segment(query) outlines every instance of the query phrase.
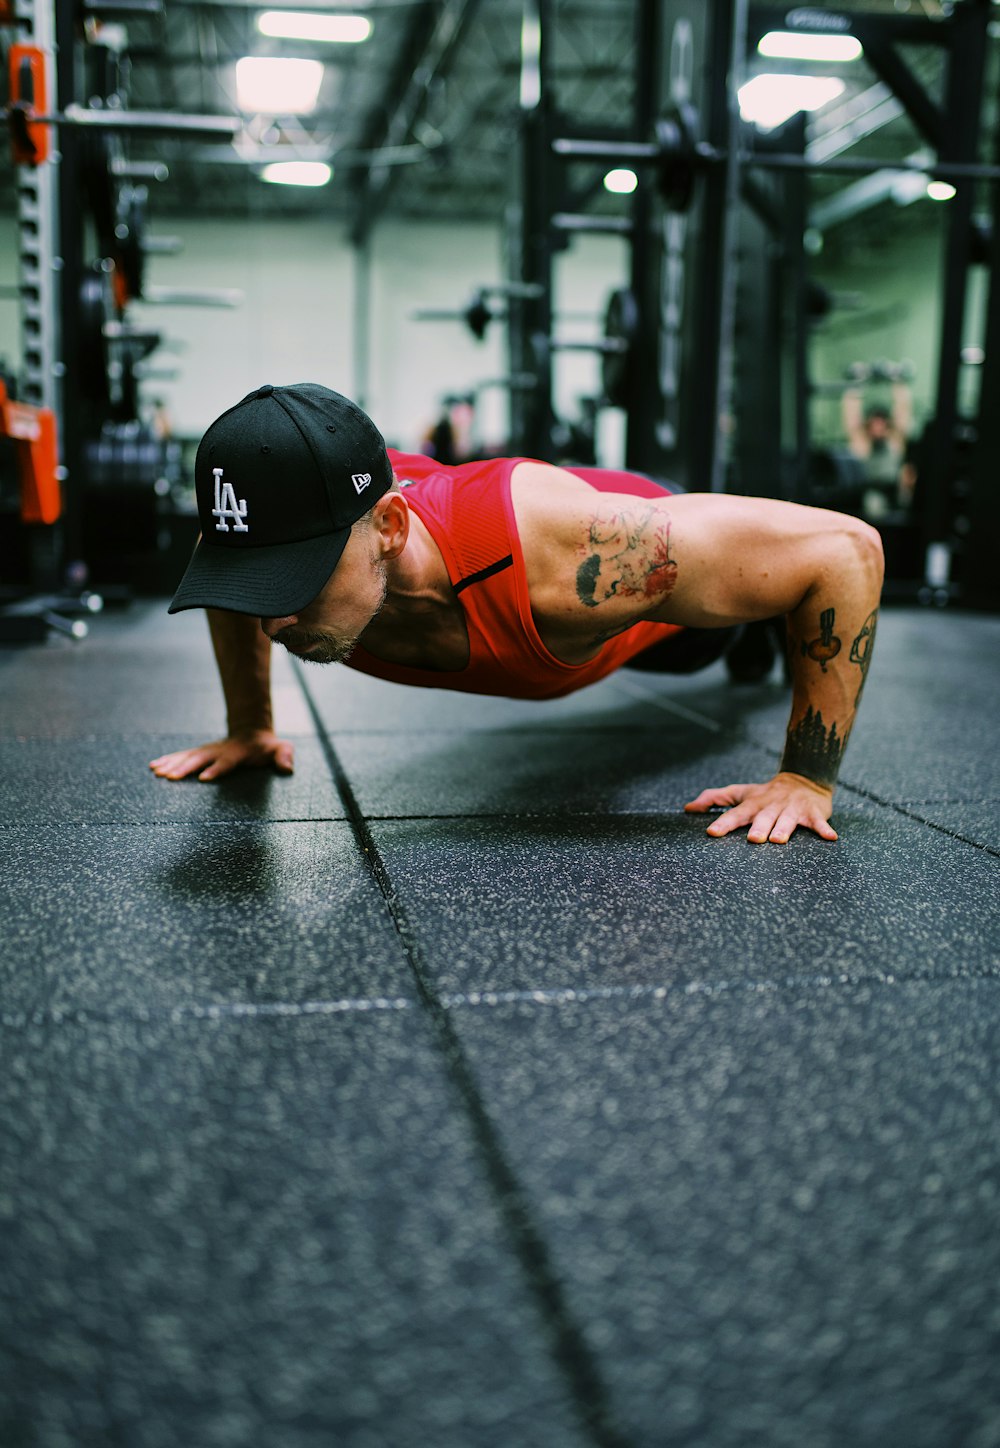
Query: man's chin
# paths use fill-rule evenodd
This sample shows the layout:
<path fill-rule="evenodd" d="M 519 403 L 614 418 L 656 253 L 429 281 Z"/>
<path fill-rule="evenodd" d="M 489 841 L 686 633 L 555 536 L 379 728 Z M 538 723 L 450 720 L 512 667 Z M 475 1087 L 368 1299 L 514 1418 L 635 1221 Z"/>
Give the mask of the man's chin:
<path fill-rule="evenodd" d="M 330 664 L 347 661 L 355 649 L 353 643 L 346 647 L 332 647 L 328 644 L 322 643 L 301 646 L 284 643 L 287 651 L 303 662 L 317 664 Z"/>
<path fill-rule="evenodd" d="M 350 657 L 353 649 L 343 654 L 331 655 L 320 653 L 302 653 L 298 655 L 301 661 L 308 664 L 321 665 L 330 665 L 347 661 Z"/>

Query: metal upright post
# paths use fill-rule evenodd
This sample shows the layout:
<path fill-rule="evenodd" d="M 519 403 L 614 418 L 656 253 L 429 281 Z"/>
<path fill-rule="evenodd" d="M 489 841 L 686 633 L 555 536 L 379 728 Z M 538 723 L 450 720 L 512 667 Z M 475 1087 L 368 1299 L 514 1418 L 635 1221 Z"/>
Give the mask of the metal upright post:
<path fill-rule="evenodd" d="M 639 70 L 637 128 L 648 137 L 663 113 L 695 117 L 699 139 L 708 143 L 722 160 L 697 178 L 689 205 L 669 201 L 659 194 L 656 175 L 644 177 L 641 188 L 651 194 L 636 199 L 633 233 L 632 289 L 639 303 L 643 332 L 629 378 L 627 466 L 664 477 L 692 490 L 720 490 L 725 486 L 728 440 L 731 431 L 736 232 L 739 202 L 739 137 L 735 90 L 744 56 L 747 0 L 642 0 L 637 43 Z"/>
<path fill-rule="evenodd" d="M 706 243 L 716 249 L 712 259 L 712 272 L 704 267 L 701 279 L 701 316 L 706 335 L 716 340 L 714 367 L 706 369 L 711 383 L 705 406 L 710 409 L 695 457 L 703 487 L 722 492 L 727 480 L 729 439 L 732 433 L 735 314 L 736 305 L 738 229 L 740 205 L 740 171 L 738 160 L 741 122 L 739 112 L 738 92 L 745 67 L 749 0 L 714 0 L 712 46 L 708 61 L 710 78 L 709 137 L 727 157 L 720 185 L 710 189 L 706 201 Z"/>
<path fill-rule="evenodd" d="M 60 283 L 63 255 L 60 243 L 60 191 L 61 157 L 56 136 L 48 159 L 37 165 L 21 165 L 17 177 L 17 212 L 22 334 L 22 366 L 19 380 L 21 399 L 35 407 L 50 409 L 55 417 L 61 458 L 65 426 L 63 381 L 64 373 Z M 44 52 L 50 92 L 55 91 L 56 19 L 53 0 L 18 0 L 15 12 L 20 39 Z M 57 523 L 30 525 L 30 548 L 33 586 L 46 592 L 59 586 L 61 526 Z M 50 103 L 55 110 L 55 96 L 50 94 Z"/>
<path fill-rule="evenodd" d="M 1000 453 L 1000 409 L 996 406 L 1000 392 L 1000 184 L 992 187 L 992 229 L 989 264 L 990 281 L 984 333 L 984 358 L 981 372 L 976 447 L 972 468 L 968 506 L 969 531 L 965 541 L 961 574 L 963 603 L 994 610 L 1000 608 L 1000 575 L 996 560 L 996 541 L 1000 533 L 1000 482 L 996 461 Z M 993 156 L 1000 162 L 1000 129 L 998 125 Z"/>
<path fill-rule="evenodd" d="M 511 378 L 534 377 L 533 387 L 512 386 L 510 397 L 511 436 L 508 443 L 512 452 L 552 461 L 553 427 L 551 339 L 552 327 L 552 262 L 551 219 L 553 211 L 552 112 L 549 59 L 552 8 L 551 0 L 524 0 L 522 20 L 520 108 L 515 193 L 507 218 L 507 274 L 514 287 L 507 304 L 509 364 Z"/>
<path fill-rule="evenodd" d="M 935 416 L 922 462 L 924 503 L 922 523 L 926 562 L 926 583 L 938 593 L 949 584 L 951 488 L 956 446 L 959 374 L 965 315 L 976 185 L 968 180 L 959 182 L 956 196 L 949 202 L 947 238 L 945 247 L 939 367 Z M 984 68 L 988 45 L 987 27 L 991 17 L 990 4 L 978 0 L 957 10 L 948 22 L 951 31 L 940 161 L 974 162 L 978 159 Z"/>
<path fill-rule="evenodd" d="M 659 327 L 647 319 L 658 318 L 658 289 L 660 262 L 656 193 L 649 177 L 643 177 L 632 196 L 631 227 L 631 266 L 630 285 L 647 323 L 639 328 L 625 365 L 625 385 L 627 418 L 625 464 L 627 468 L 656 475 L 662 470 L 662 461 L 654 439 L 660 407 L 659 372 Z M 660 0 L 639 0 L 636 12 L 635 53 L 636 57 L 633 122 L 635 136 L 644 138 L 652 134 L 659 107 L 660 50 L 662 37 Z"/>
<path fill-rule="evenodd" d="M 785 283 L 783 300 L 785 328 L 792 344 L 782 380 L 782 411 L 784 419 L 782 446 L 793 458 L 792 499 L 799 502 L 807 501 L 809 488 L 810 428 L 809 286 L 804 239 L 808 221 L 808 175 L 804 172 L 793 172 L 782 177 L 784 231 L 781 268 Z M 789 124 L 789 144 L 796 154 L 806 154 L 806 113 L 799 113 Z M 774 479 L 775 495 L 783 495 L 780 479 Z"/>
<path fill-rule="evenodd" d="M 81 181 L 85 135 L 74 126 L 59 128 L 59 247 L 60 251 L 59 290 L 64 368 L 72 368 L 81 353 L 80 314 L 85 245 L 84 208 Z M 85 418 L 81 415 L 81 402 L 76 390 L 64 394 L 61 418 L 61 459 L 65 469 L 63 537 L 63 566 L 72 584 L 87 582 L 83 558 L 83 506 Z M 77 67 L 79 56 L 78 21 L 76 0 L 55 0 L 56 80 L 57 108 L 62 111 L 77 100 Z"/>

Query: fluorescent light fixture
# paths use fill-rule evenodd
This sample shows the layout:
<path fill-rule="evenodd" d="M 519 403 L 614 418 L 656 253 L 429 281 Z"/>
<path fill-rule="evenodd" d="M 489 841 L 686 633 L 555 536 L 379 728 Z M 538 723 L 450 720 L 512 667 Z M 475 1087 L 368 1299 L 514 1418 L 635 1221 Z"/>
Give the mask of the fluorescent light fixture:
<path fill-rule="evenodd" d="M 740 110 L 744 119 L 766 130 L 773 129 L 801 110 L 811 112 L 819 109 L 843 93 L 846 85 L 840 79 L 790 74 L 764 73 L 747 82 L 739 91 Z"/>
<path fill-rule="evenodd" d="M 926 188 L 926 193 L 929 198 L 936 201 L 948 201 L 956 195 L 956 187 L 950 183 L 943 181 L 929 181 Z"/>
<path fill-rule="evenodd" d="M 319 187 L 327 184 L 332 177 L 332 169 L 328 164 L 317 162 L 295 161 L 283 161 L 268 163 L 261 172 L 262 180 L 272 183 L 310 187 Z"/>
<path fill-rule="evenodd" d="M 237 62 L 236 69 L 238 103 L 241 110 L 250 114 L 303 115 L 315 110 L 324 68 L 321 62 L 316 60 L 261 57 L 244 57 Z"/>
<path fill-rule="evenodd" d="M 637 178 L 636 173 L 629 169 L 620 168 L 609 171 L 605 176 L 603 183 L 606 190 L 612 193 L 621 194 L 629 194 L 635 191 L 637 186 Z"/>
<path fill-rule="evenodd" d="M 371 22 L 363 16 L 344 14 L 325 14 L 316 12 L 266 11 L 259 16 L 257 23 L 258 30 L 263 34 L 272 37 L 286 38 L 335 43 L 359 43 L 368 39 L 372 32 Z"/>
<path fill-rule="evenodd" d="M 855 36 L 838 34 L 773 31 L 763 36 L 758 45 L 759 54 L 769 57 L 824 62 L 848 62 L 859 58 L 864 52 L 861 43 Z"/>

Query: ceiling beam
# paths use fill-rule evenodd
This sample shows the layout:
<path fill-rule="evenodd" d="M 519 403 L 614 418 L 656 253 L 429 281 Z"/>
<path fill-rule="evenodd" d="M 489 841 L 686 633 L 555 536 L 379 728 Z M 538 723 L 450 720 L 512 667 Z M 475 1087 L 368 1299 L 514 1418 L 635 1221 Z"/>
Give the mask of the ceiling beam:
<path fill-rule="evenodd" d="M 364 13 L 370 16 L 376 16 L 381 12 L 415 7 L 424 4 L 427 0 L 358 0 L 354 4 L 344 3 L 340 0 L 266 0 L 266 5 L 260 0 L 170 0 L 171 9 L 188 8 L 209 8 L 239 10 L 254 10 L 269 9 L 301 11 L 318 10 L 327 13 Z"/>
<path fill-rule="evenodd" d="M 379 109 L 387 118 L 380 135 L 371 136 L 367 148 L 377 153 L 355 184 L 355 202 L 351 231 L 356 245 L 364 241 L 385 205 L 395 171 L 392 167 L 378 161 L 378 152 L 384 148 L 394 150 L 410 142 L 435 80 L 445 75 L 467 25 L 478 6 L 480 0 L 437 0 L 437 4 L 425 4 L 413 18 L 401 55 L 401 64 L 389 79 Z"/>

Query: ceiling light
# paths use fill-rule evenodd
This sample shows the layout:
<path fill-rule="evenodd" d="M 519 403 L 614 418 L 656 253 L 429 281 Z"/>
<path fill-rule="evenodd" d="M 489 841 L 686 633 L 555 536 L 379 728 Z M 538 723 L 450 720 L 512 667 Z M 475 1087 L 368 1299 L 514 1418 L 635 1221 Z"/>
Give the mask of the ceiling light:
<path fill-rule="evenodd" d="M 859 58 L 863 53 L 861 42 L 852 35 L 773 31 L 763 36 L 758 45 L 759 54 L 774 58 L 783 58 L 827 62 L 848 62 Z"/>
<path fill-rule="evenodd" d="M 926 193 L 929 198 L 938 201 L 946 201 L 952 199 L 956 194 L 956 187 L 950 183 L 942 181 L 930 181 L 926 188 Z"/>
<path fill-rule="evenodd" d="M 829 103 L 845 90 L 845 83 L 839 79 L 789 74 L 760 74 L 739 89 L 741 117 L 767 131 L 783 123 L 799 111 L 814 111 Z"/>
<path fill-rule="evenodd" d="M 618 194 L 629 194 L 635 191 L 637 186 L 637 178 L 636 173 L 628 169 L 621 168 L 611 170 L 605 175 L 603 183 L 607 191 Z"/>
<path fill-rule="evenodd" d="M 264 167 L 261 173 L 262 179 L 271 183 L 312 187 L 319 187 L 328 183 L 332 175 L 332 169 L 328 164 L 317 162 L 293 161 L 272 162 Z"/>
<path fill-rule="evenodd" d="M 315 109 L 324 68 L 321 62 L 315 60 L 261 57 L 244 57 L 236 64 L 237 93 L 240 109 L 250 114 L 300 115 L 309 113 Z"/>
<path fill-rule="evenodd" d="M 257 21 L 258 30 L 266 36 L 336 43 L 359 43 L 368 39 L 372 32 L 371 22 L 363 16 L 344 14 L 325 14 L 314 12 L 268 11 L 261 14 Z"/>

